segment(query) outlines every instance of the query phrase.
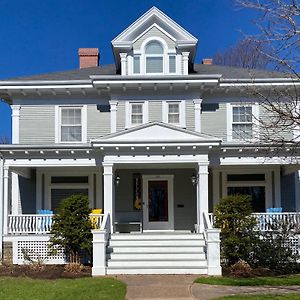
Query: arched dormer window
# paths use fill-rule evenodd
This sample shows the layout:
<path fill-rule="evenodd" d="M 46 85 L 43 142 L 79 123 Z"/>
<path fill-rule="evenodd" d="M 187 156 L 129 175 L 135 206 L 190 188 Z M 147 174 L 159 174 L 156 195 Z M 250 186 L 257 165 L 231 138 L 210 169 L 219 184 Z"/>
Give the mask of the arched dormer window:
<path fill-rule="evenodd" d="M 151 41 L 146 45 L 145 49 L 145 53 L 146 71 L 147 74 L 151 74 L 164 73 L 164 50 L 160 42 L 156 41 Z"/>

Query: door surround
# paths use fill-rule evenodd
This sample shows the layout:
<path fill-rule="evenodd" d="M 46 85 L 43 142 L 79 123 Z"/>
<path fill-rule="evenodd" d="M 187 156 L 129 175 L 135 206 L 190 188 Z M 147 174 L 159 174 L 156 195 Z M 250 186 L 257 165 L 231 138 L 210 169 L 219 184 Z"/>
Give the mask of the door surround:
<path fill-rule="evenodd" d="M 143 185 L 143 231 L 174 231 L 174 185 L 173 183 L 174 179 L 174 175 L 142 175 Z M 148 181 L 161 181 L 165 179 L 168 183 L 168 222 L 149 222 L 148 219 Z"/>

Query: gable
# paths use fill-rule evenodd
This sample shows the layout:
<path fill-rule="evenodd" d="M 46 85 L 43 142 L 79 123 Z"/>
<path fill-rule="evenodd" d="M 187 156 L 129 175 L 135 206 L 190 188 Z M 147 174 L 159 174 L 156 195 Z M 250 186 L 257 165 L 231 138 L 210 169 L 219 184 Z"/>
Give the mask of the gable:
<path fill-rule="evenodd" d="M 158 37 L 164 40 L 169 48 L 175 48 L 175 41 L 173 40 L 159 29 L 158 27 L 154 25 L 148 30 L 147 30 L 139 37 L 137 39 L 133 44 L 133 48 L 134 50 L 138 50 L 140 49 L 142 44 L 146 39 L 154 37 Z"/>
<path fill-rule="evenodd" d="M 152 123 L 149 123 L 145 125 L 141 125 L 136 127 L 113 134 L 108 135 L 91 141 L 93 143 L 126 143 L 126 142 L 139 144 L 140 143 L 153 143 L 157 144 L 180 143 L 220 143 L 221 140 L 212 136 L 207 135 L 194 132 L 177 127 L 172 125 L 156 122 Z"/>

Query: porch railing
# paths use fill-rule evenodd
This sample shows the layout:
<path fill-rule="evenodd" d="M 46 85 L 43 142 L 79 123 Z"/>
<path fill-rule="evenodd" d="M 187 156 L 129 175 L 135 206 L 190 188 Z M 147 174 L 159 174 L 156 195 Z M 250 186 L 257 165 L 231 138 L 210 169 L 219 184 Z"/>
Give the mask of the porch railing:
<path fill-rule="evenodd" d="M 273 226 L 278 223 L 285 224 L 293 226 L 299 226 L 300 224 L 300 212 L 282 212 L 280 213 L 274 212 L 270 213 L 254 213 L 252 214 L 254 217 L 256 221 L 256 229 L 261 232 L 272 231 L 273 231 Z M 211 224 L 214 224 L 214 217 L 213 213 L 209 213 L 209 217 Z"/>
<path fill-rule="evenodd" d="M 53 221 L 53 215 L 47 214 L 23 214 L 21 215 L 8 215 L 8 231 L 7 229 L 8 234 L 45 234 L 50 233 L 52 227 Z M 100 229 L 103 219 L 104 214 L 90 214 L 90 217 L 93 229 Z"/>

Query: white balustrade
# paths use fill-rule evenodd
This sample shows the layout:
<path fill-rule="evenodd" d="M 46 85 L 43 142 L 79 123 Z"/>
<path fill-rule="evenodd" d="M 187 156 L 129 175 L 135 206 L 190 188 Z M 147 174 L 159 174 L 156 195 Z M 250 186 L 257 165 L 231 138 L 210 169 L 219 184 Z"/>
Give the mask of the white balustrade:
<path fill-rule="evenodd" d="M 53 222 L 53 214 L 24 214 L 22 215 L 8 215 L 8 234 L 45 234 L 50 233 Z M 104 214 L 90 214 L 90 217 L 93 229 L 100 229 L 103 219 Z"/>

